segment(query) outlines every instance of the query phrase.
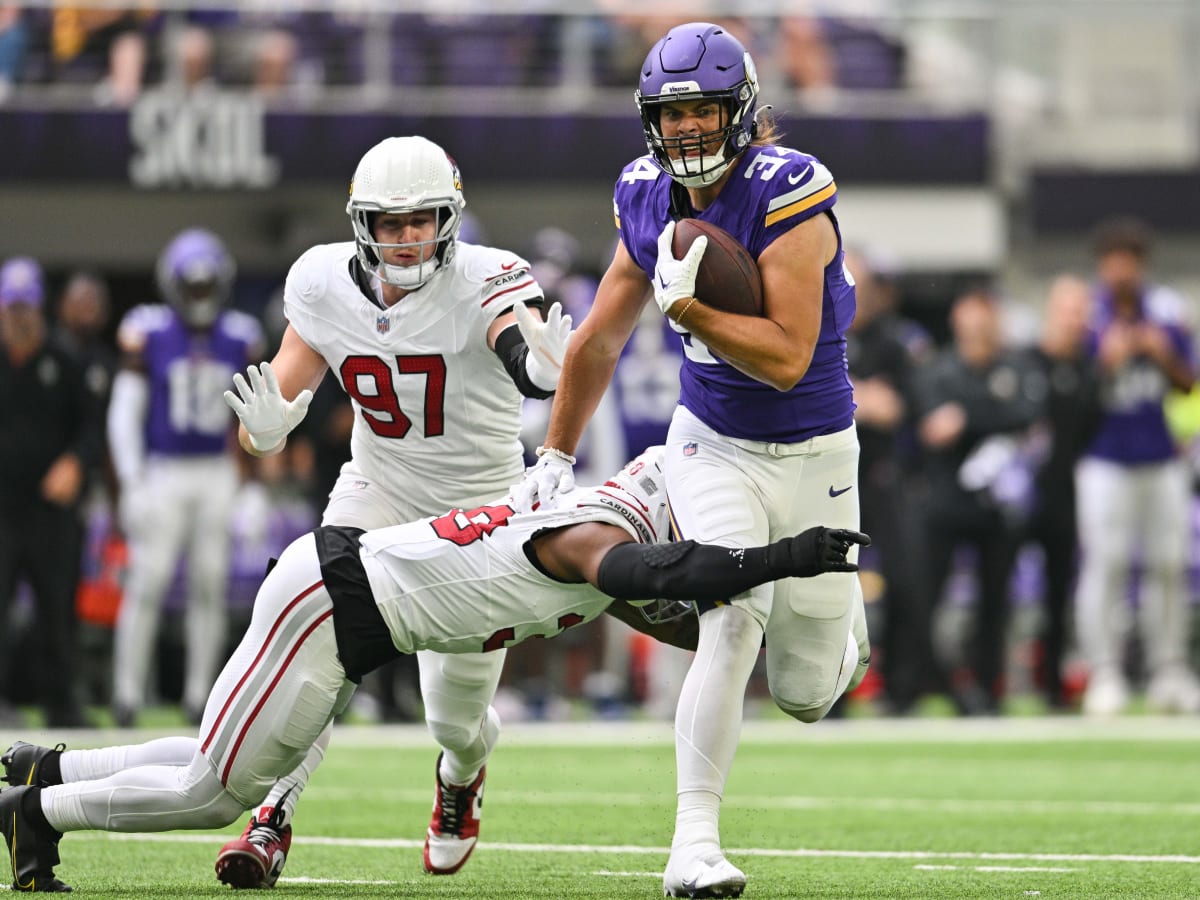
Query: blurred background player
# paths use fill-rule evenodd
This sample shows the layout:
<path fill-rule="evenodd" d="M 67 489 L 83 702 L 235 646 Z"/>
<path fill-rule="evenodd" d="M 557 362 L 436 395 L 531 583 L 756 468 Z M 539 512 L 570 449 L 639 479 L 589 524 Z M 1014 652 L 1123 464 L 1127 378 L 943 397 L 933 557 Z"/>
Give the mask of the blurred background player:
<path fill-rule="evenodd" d="M 405 522 L 455 506 L 478 506 L 519 481 L 524 465 L 519 437 L 521 396 L 548 397 L 555 389 L 572 322 L 556 305 L 543 323 L 539 313 L 544 297 L 527 261 L 512 252 L 458 241 L 465 199 L 457 165 L 440 146 L 420 136 L 388 138 L 366 152 L 357 166 L 347 207 L 355 241 L 314 246 L 293 265 L 285 286 L 284 302 L 288 325 L 274 360 L 235 378 L 238 394 L 225 393 L 241 420 L 239 439 L 244 450 L 259 457 L 281 451 L 327 371 L 335 373 L 355 408 L 350 461 L 344 465 L 325 510 L 322 524 L 374 528 Z M 435 769 L 435 805 L 424 848 L 424 867 L 431 874 L 454 874 L 476 846 L 485 764 L 499 734 L 499 718 L 491 705 L 500 677 L 505 650 L 459 657 L 422 650 L 418 655 L 426 722 L 442 750 Z M 218 856 L 218 878 L 239 888 L 273 884 L 286 859 L 296 799 L 323 756 L 331 732 L 326 728 L 298 769 L 274 787 L 240 839 L 227 843 Z"/>
<path fill-rule="evenodd" d="M 82 548 L 81 500 L 89 471 L 99 464 L 103 454 L 102 395 L 88 387 L 83 367 L 65 347 L 50 339 L 44 314 L 45 288 L 41 266 L 31 257 L 15 257 L 0 266 L 0 473 L 0 646 L 3 668 L 14 667 L 6 676 L 19 685 L 19 702 L 40 702 L 51 727 L 78 727 L 86 724 L 77 692 L 75 594 Z M 20 644 L 33 650 L 22 654 L 7 624 L 11 601 L 19 579 L 27 581 L 34 595 L 34 633 Z"/>
<path fill-rule="evenodd" d="M 1147 698 L 1150 707 L 1164 711 L 1200 712 L 1200 685 L 1188 661 L 1189 613 L 1185 573 L 1190 553 L 1190 473 L 1168 430 L 1163 405 L 1168 390 L 1191 391 L 1194 379 L 1191 339 L 1183 297 L 1148 278 L 1147 264 L 1153 240 L 1147 226 L 1139 220 L 1123 218 L 1102 222 L 1095 232 L 1096 275 L 1094 331 L 1090 345 L 1100 369 L 1102 420 L 1077 469 L 1082 566 L 1075 601 L 1080 647 L 1090 671 L 1083 707 L 1085 714 L 1111 715 L 1122 711 L 1130 701 L 1124 649 L 1131 569 L 1136 559 L 1141 562 L 1138 614 L 1148 681 Z"/>
<path fill-rule="evenodd" d="M 951 309 L 952 343 L 917 375 L 915 392 L 919 440 L 923 450 L 928 492 L 925 514 L 924 569 L 930 606 L 922 632 L 928 634 L 957 552 L 966 546 L 976 554 L 977 588 L 973 622 L 964 646 L 934 661 L 934 682 L 951 696 L 961 714 L 996 714 L 1004 693 L 1005 638 L 1010 606 L 1009 583 L 1017 553 L 1028 492 L 1013 498 L 1004 493 L 1008 486 L 1004 479 L 1018 460 L 1020 443 L 1041 412 L 1044 393 L 1028 389 L 1034 376 L 1033 363 L 1005 342 L 997 300 L 987 289 L 971 287 L 956 298 Z"/>
<path fill-rule="evenodd" d="M 855 311 L 853 282 L 845 275 L 833 176 L 816 158 L 779 145 L 773 122 L 756 118 L 758 83 L 754 62 L 741 43 L 717 24 L 692 23 L 672 28 L 651 50 L 642 67 L 637 99 L 649 153 L 626 166 L 615 185 L 614 207 L 621 238 L 590 312 L 569 350 L 541 457 L 522 485 L 521 501 L 547 500 L 572 482 L 572 454 L 651 293 L 685 343 L 682 392 L 669 432 L 665 461 L 674 524 L 681 537 L 734 547 L 754 546 L 822 520 L 847 528 L 858 528 L 858 447 L 845 354 L 845 330 Z M 864 672 L 870 654 L 858 576 L 830 574 L 799 585 L 764 587 L 701 609 L 699 647 L 681 691 L 675 722 L 679 796 L 675 832 L 663 884 L 667 896 L 737 897 L 745 889 L 745 875 L 726 860 L 719 844 L 719 804 L 738 743 L 746 687 L 765 635 L 769 689 L 778 707 L 801 721 L 816 722 Z M 682 261 L 672 255 L 674 221 L 695 216 L 731 232 L 759 262 L 764 288 L 764 316 L 735 316 L 695 302 L 695 278 L 705 243 L 699 238 Z"/>
<path fill-rule="evenodd" d="M 1061 275 L 1050 284 L 1039 341 L 1029 352 L 1045 383 L 1045 401 L 1038 423 L 1050 443 L 1043 462 L 1036 471 L 1036 502 L 1026 530 L 1026 539 L 1042 548 L 1044 581 L 1041 637 L 1034 678 L 1050 709 L 1064 709 L 1070 705 L 1064 686 L 1064 659 L 1071 646 L 1071 596 L 1078 565 L 1078 529 L 1075 469 L 1100 420 L 1099 385 L 1095 361 L 1088 352 L 1089 327 L 1093 303 L 1089 284 L 1075 275 Z"/>
<path fill-rule="evenodd" d="M 915 326 L 898 315 L 895 277 L 883 255 L 860 248 L 845 250 L 845 265 L 855 282 L 856 312 L 845 338 L 849 373 L 854 386 L 855 419 L 861 447 L 860 468 L 862 526 L 887 537 L 872 542 L 883 593 L 882 633 L 874 637 L 873 648 L 882 653 L 882 674 L 889 713 L 909 714 L 921 691 L 921 680 L 931 654 L 921 577 L 922 551 L 920 529 L 912 528 L 908 519 L 919 506 L 911 475 L 914 453 L 912 389 L 915 369 L 926 360 L 928 349 L 914 337 Z"/>
<path fill-rule="evenodd" d="M 130 572 L 115 633 L 113 711 L 119 726 L 130 727 L 147 698 L 147 683 L 164 600 L 181 557 L 186 554 L 186 663 L 182 705 L 189 721 L 197 723 L 226 647 L 226 595 L 228 583 L 230 518 L 239 476 L 235 457 L 229 452 L 232 416 L 220 397 L 231 377 L 261 355 L 261 329 L 256 319 L 228 308 L 235 275 L 235 261 L 220 239 L 209 231 L 196 228 L 181 232 L 161 251 L 156 274 L 163 303 L 135 307 L 124 316 L 117 333 L 122 366 L 115 378 L 108 414 L 109 446 L 120 485 L 119 518 L 130 545 Z"/>

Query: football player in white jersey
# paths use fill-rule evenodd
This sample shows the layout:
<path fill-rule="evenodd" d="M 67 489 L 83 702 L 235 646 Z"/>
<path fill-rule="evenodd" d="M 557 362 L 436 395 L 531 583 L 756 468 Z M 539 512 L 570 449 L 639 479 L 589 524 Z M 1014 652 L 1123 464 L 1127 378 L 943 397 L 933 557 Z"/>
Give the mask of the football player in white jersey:
<path fill-rule="evenodd" d="M 18 742 L 3 755 L 6 781 L 20 786 L 0 793 L 0 818 L 17 890 L 57 890 L 64 887 L 54 874 L 62 832 L 88 829 L 133 832 L 222 827 L 265 798 L 280 778 L 293 770 L 344 707 L 360 677 L 398 654 L 431 649 L 471 657 L 533 637 L 551 637 L 617 606 L 630 616 L 631 604 L 684 609 L 674 624 L 695 623 L 691 598 L 715 600 L 771 580 L 857 570 L 846 554 L 869 538 L 854 531 L 817 527 L 762 547 L 735 550 L 688 541 L 671 543 L 661 446 L 640 455 L 604 485 L 564 494 L 558 505 L 519 515 L 510 496 L 407 524 L 365 532 L 355 527 L 323 526 L 289 545 L 258 591 L 250 627 L 209 696 L 198 739 L 173 737 L 130 746 L 71 752 Z M 660 618 L 651 629 L 660 639 L 685 634 Z"/>
<path fill-rule="evenodd" d="M 505 492 L 522 475 L 523 459 L 519 438 L 521 396 L 547 398 L 555 388 L 572 321 L 555 305 L 543 321 L 538 312 L 544 296 L 525 259 L 503 250 L 458 241 L 465 202 L 458 167 L 442 148 L 421 136 L 387 138 L 364 154 L 356 170 L 347 207 L 355 240 L 313 247 L 297 260 L 286 279 L 284 302 L 288 325 L 275 359 L 234 378 L 238 393 L 225 394 L 240 419 L 239 441 L 248 452 L 260 456 L 280 452 L 326 372 L 332 369 L 354 405 L 351 455 L 330 495 L 322 523 L 368 529 L 397 524 L 459 505 L 469 508 Z M 426 836 L 423 865 L 431 874 L 452 874 L 464 864 L 475 845 L 479 826 L 477 815 L 457 816 L 458 808 L 471 808 L 483 785 L 486 761 L 500 729 L 491 705 L 504 659 L 504 651 L 472 657 L 448 657 L 432 652 L 417 654 L 427 724 L 442 751 L 437 764 L 434 814 Z M 295 773 L 279 783 L 240 838 L 226 845 L 218 856 L 218 877 L 237 888 L 274 883 L 290 845 L 290 819 L 297 797 L 323 754 L 327 734 Z"/>

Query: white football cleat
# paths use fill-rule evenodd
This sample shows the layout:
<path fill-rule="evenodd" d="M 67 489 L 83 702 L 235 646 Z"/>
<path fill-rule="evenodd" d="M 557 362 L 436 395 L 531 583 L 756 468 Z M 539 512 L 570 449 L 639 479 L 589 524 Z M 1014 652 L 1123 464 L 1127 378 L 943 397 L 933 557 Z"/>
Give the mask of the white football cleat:
<path fill-rule="evenodd" d="M 1149 684 L 1146 697 L 1148 707 L 1155 712 L 1192 714 L 1200 712 L 1200 682 L 1192 672 L 1182 665 L 1178 665 L 1165 668 L 1154 675 Z"/>
<path fill-rule="evenodd" d="M 429 875 L 453 875 L 467 862 L 477 843 L 479 834 L 483 787 L 486 775 L 486 765 L 469 785 L 462 786 L 450 785 L 444 782 L 440 774 L 441 753 L 435 770 L 436 786 L 432 818 L 427 830 L 423 856 L 424 869 Z"/>
<path fill-rule="evenodd" d="M 714 845 L 698 845 L 673 849 L 664 876 L 664 897 L 705 898 L 739 898 L 746 887 L 746 875 L 726 860 L 720 848 Z"/>
<path fill-rule="evenodd" d="M 1125 711 L 1129 703 L 1129 691 L 1126 681 L 1119 672 L 1108 668 L 1103 668 L 1091 673 L 1082 703 L 1082 710 L 1085 715 L 1099 717 L 1108 717 L 1117 715 Z"/>

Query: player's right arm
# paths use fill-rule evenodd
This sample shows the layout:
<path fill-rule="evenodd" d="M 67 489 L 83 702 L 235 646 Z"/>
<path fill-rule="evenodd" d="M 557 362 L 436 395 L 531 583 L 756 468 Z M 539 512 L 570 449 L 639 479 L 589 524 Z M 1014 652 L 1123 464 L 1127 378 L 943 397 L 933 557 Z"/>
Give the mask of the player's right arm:
<path fill-rule="evenodd" d="M 279 350 L 270 362 L 270 368 L 278 383 L 278 392 L 284 404 L 295 404 L 306 391 L 310 397 L 320 384 L 328 368 L 326 360 L 315 350 L 309 347 L 290 324 L 285 329 Z M 286 431 L 274 446 L 265 446 L 266 442 L 260 439 L 256 445 L 247 426 L 247 417 L 231 401 L 231 405 L 239 416 L 238 440 L 241 447 L 249 454 L 260 457 L 278 454 L 286 445 Z M 287 430 L 291 431 L 303 417 L 303 410 Z M 279 428 L 285 427 L 285 420 L 281 421 L 273 426 Z M 302 406 L 307 409 L 307 401 Z M 251 427 L 255 424 L 251 418 Z"/>
<path fill-rule="evenodd" d="M 533 550 L 544 569 L 559 580 L 570 583 L 586 582 L 615 599 L 630 601 L 674 600 L 720 601 L 767 582 L 787 577 L 811 577 L 832 572 L 853 573 L 859 568 L 848 556 L 853 548 L 871 544 L 868 535 L 856 531 L 815 526 L 799 534 L 756 548 L 732 548 L 689 541 L 646 544 L 636 542 L 624 528 L 604 522 L 594 521 L 571 525 L 534 538 Z"/>

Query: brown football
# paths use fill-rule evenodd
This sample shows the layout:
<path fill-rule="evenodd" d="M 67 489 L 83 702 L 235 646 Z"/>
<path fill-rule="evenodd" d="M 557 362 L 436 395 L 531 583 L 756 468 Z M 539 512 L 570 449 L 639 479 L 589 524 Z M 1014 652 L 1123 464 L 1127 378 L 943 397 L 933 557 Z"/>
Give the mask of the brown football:
<path fill-rule="evenodd" d="M 683 218 L 676 223 L 672 249 L 676 258 L 683 258 L 697 236 L 706 235 L 709 241 L 701 260 L 696 282 L 696 299 L 706 305 L 725 312 L 746 315 L 761 315 L 763 308 L 763 293 L 760 273 L 756 262 L 747 249 L 728 232 L 716 225 L 693 218 Z"/>

